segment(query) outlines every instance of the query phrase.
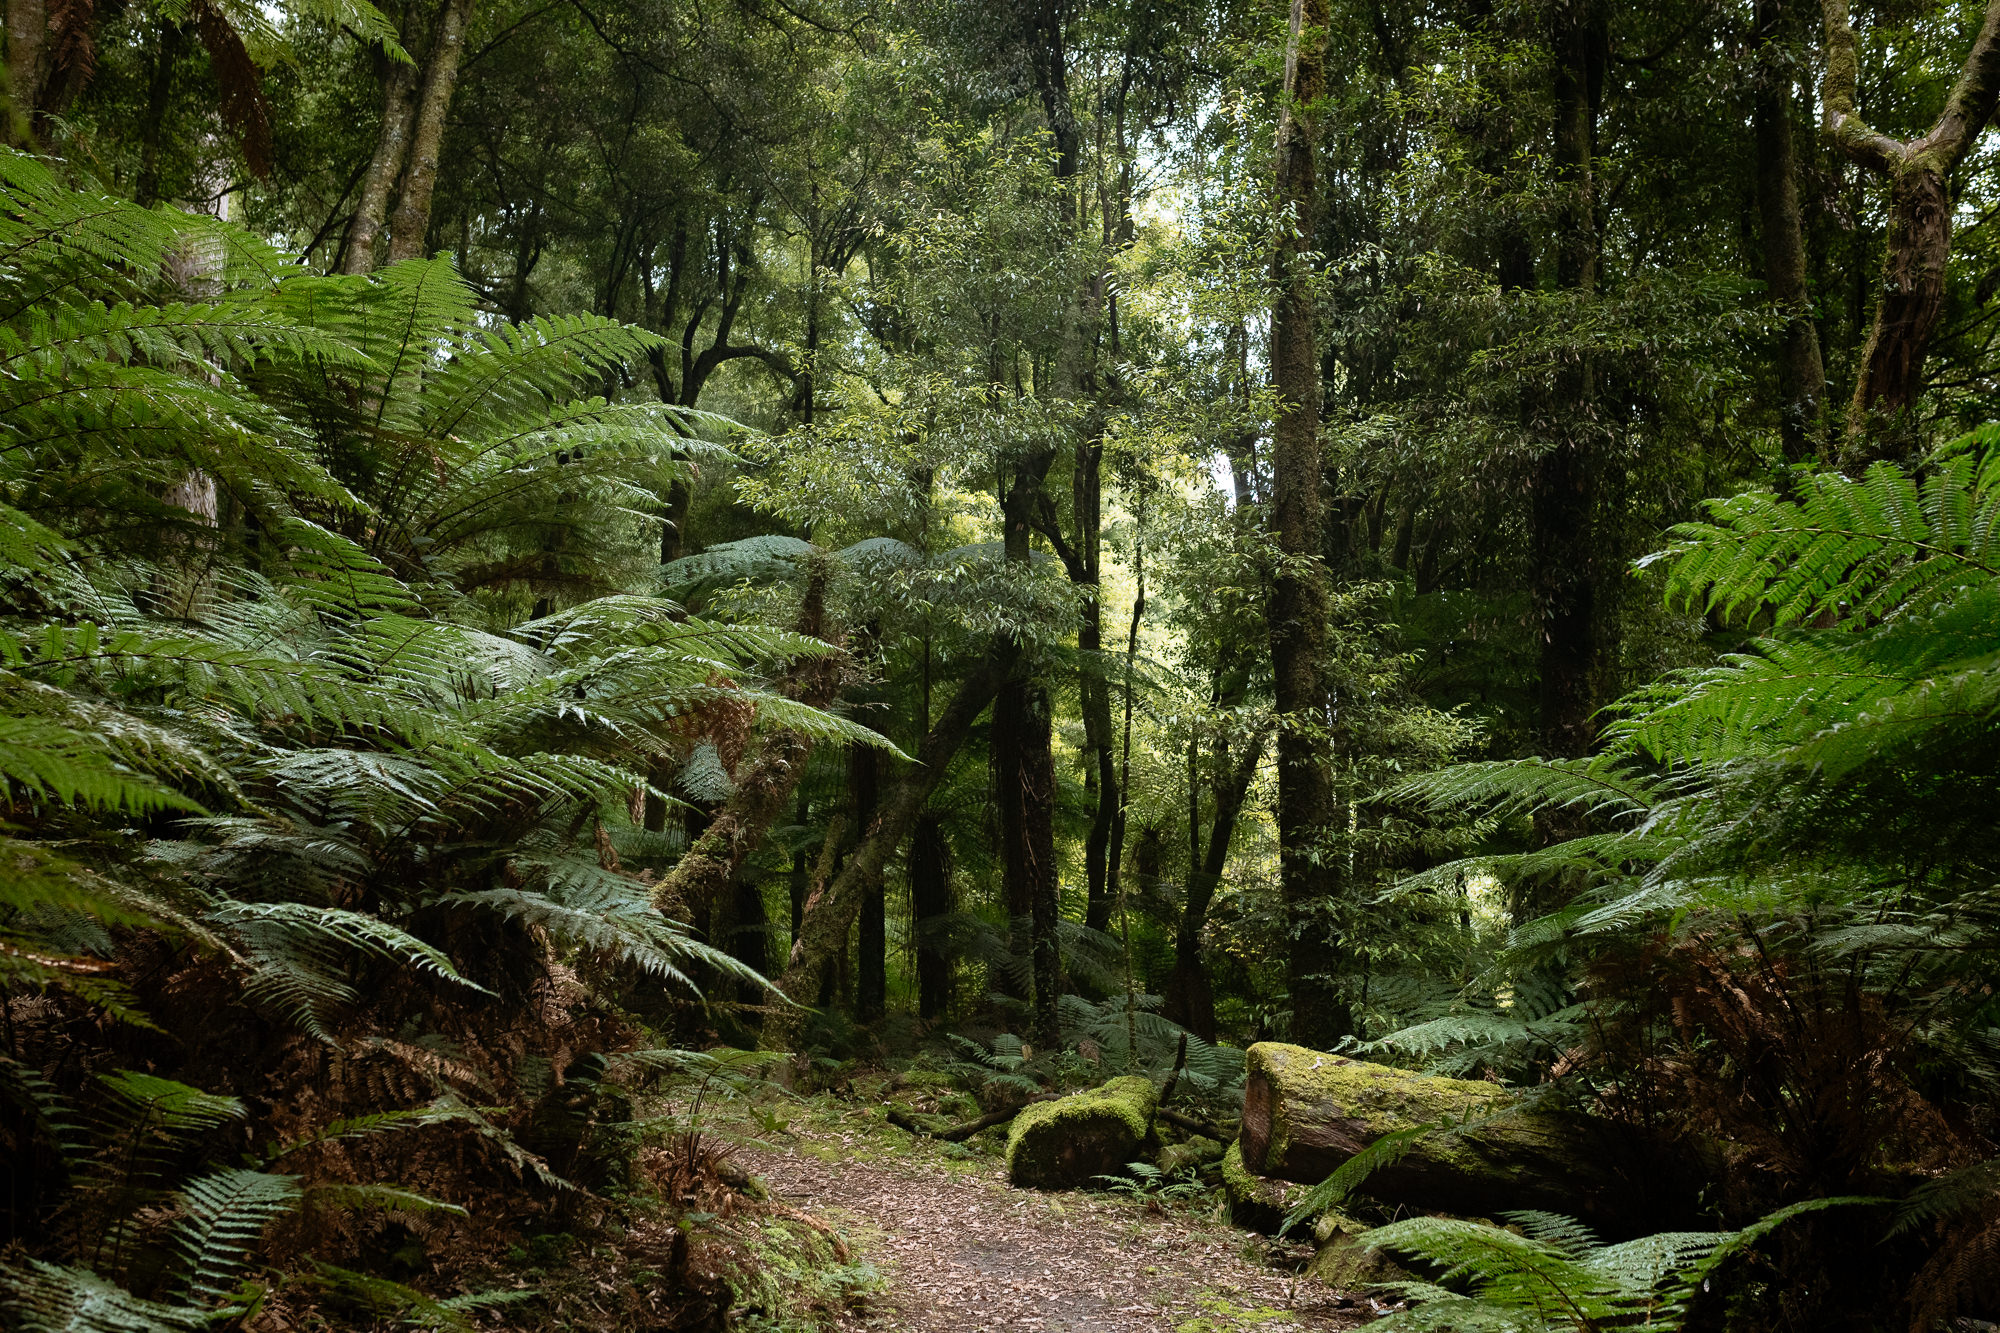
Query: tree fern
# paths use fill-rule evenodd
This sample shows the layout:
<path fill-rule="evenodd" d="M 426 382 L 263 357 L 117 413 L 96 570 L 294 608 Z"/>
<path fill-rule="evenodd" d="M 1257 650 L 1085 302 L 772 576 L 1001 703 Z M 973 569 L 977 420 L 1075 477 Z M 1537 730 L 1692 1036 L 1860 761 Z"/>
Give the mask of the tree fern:
<path fill-rule="evenodd" d="M 1866 624 L 2000 577 L 2000 452 L 1990 452 L 1991 432 L 1960 443 L 1921 481 L 1891 463 L 1877 463 L 1859 481 L 1831 472 L 1810 479 L 1803 502 L 1784 499 L 1764 490 L 1710 503 L 1713 522 L 1679 525 L 1673 546 L 1641 563 L 1667 562 L 1669 595 L 1727 613 L 1766 608 L 1777 626 L 1806 623 L 1827 615 L 1849 624 Z"/>
<path fill-rule="evenodd" d="M 1415 1306 L 1378 1322 L 1386 1330 L 1503 1330 L 1507 1333 L 1589 1333 L 1620 1327 L 1677 1329 L 1690 1299 L 1721 1264 L 1799 1215 L 1828 1208 L 1879 1203 L 1867 1197 L 1815 1199 L 1779 1210 L 1736 1232 L 1663 1232 L 1611 1246 L 1571 1218 L 1539 1212 L 1507 1213 L 1512 1228 L 1454 1218 L 1424 1217 L 1397 1222 L 1365 1233 L 1368 1246 L 1416 1256 L 1442 1271 L 1437 1281 L 1384 1284 Z"/>

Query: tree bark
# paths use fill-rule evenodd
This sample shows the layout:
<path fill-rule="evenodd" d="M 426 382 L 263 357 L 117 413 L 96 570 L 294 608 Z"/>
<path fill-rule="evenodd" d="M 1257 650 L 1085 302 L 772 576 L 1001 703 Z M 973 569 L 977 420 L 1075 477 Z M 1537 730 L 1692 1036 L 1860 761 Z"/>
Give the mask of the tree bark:
<path fill-rule="evenodd" d="M 343 248 L 341 271 L 352 276 L 373 271 L 377 240 L 387 218 L 392 191 L 408 155 L 410 129 L 416 106 L 417 71 L 410 65 L 391 62 L 384 80 L 383 109 L 376 145 L 363 178 L 361 190 Z"/>
<path fill-rule="evenodd" d="M 1215 806 L 1208 845 L 1199 868 L 1191 874 L 1175 941 L 1175 962 L 1165 990 L 1165 1015 L 1211 1043 L 1217 1039 L 1213 991 L 1202 953 L 1202 940 L 1209 908 L 1222 878 L 1234 832 L 1265 745 L 1264 735 L 1258 734 L 1215 786 Z M 1221 756 L 1225 765 L 1230 764 L 1226 747 Z"/>
<path fill-rule="evenodd" d="M 1327 702 L 1323 677 L 1328 606 L 1323 559 L 1322 465 L 1317 434 L 1322 390 L 1309 268 L 1319 204 L 1314 145 L 1319 104 L 1325 92 L 1326 0 L 1293 0 L 1277 141 L 1277 190 L 1281 222 L 1273 260 L 1271 374 L 1280 402 L 1272 434 L 1272 526 L 1281 562 L 1273 580 L 1268 617 L 1279 727 L 1277 744 L 1280 881 L 1288 938 L 1287 974 L 1295 1039 L 1328 1046 L 1348 1032 L 1352 1021 L 1336 980 L 1343 953 L 1331 909 L 1336 884 L 1331 874 L 1334 798 L 1323 738 Z"/>
<path fill-rule="evenodd" d="M 819 979 L 828 962 L 843 950 L 870 878 L 878 877 L 891 854 L 916 823 L 948 765 L 1008 674 L 1007 654 L 996 649 L 980 661 L 962 683 L 919 747 L 915 765 L 902 775 L 869 836 L 857 846 L 840 871 L 808 898 L 787 966 L 776 983 L 780 991 L 796 1000 L 818 994 Z M 777 1049 L 795 1039 L 805 1011 L 787 1010 L 766 1022 L 767 1040 Z"/>
<path fill-rule="evenodd" d="M 1937 121 L 1925 136 L 1905 143 L 1873 129 L 1858 114 L 1859 42 L 1849 20 L 1847 0 L 1822 0 L 1826 53 L 1821 95 L 1824 137 L 1851 160 L 1889 183 L 1888 219 L 1881 287 L 1848 410 L 1841 462 L 1855 472 L 1877 459 L 1909 454 L 1916 446 L 1913 412 L 1923 389 L 1923 366 L 1929 342 L 1943 315 L 1953 207 L 1952 177 L 1991 118 L 2000 95 L 2000 0 L 1989 0 L 1981 29 Z"/>
<path fill-rule="evenodd" d="M 411 132 L 409 152 L 390 229 L 389 262 L 425 257 L 432 198 L 438 174 L 438 160 L 451 101 L 456 85 L 466 32 L 476 0 L 445 0 L 438 33 L 429 53 Z"/>
<path fill-rule="evenodd" d="M 724 805 L 652 893 L 654 905 L 664 912 L 700 911 L 720 899 L 754 850 L 760 846 L 802 780 L 813 745 L 811 737 L 785 727 L 766 736 Z M 800 660 L 788 673 L 780 689 L 789 697 L 815 708 L 824 708 L 836 695 L 843 675 L 841 662 L 832 655 Z M 812 560 L 796 626 L 797 632 L 819 639 L 825 632 L 825 595 L 832 565 L 824 558 Z"/>
<path fill-rule="evenodd" d="M 886 1005 L 886 898 L 883 875 L 878 871 L 863 889 L 857 932 L 856 1017 L 864 1023 L 881 1017 Z M 852 812 L 852 832 L 857 841 L 865 837 L 874 818 L 878 802 L 878 757 L 873 747 L 850 745 L 847 758 L 848 793 Z"/>
<path fill-rule="evenodd" d="M 1036 1045 L 1051 1050 L 1059 1041 L 1055 1007 L 1060 975 L 1055 912 L 1057 896 L 1052 812 L 1054 795 L 1050 696 L 1045 686 L 1024 678 L 1017 664 L 995 699 L 992 728 L 1002 846 L 1002 872 L 1010 913 L 1026 915 L 1028 927 L 1027 951 L 1032 979 L 1030 1033 Z"/>
<path fill-rule="evenodd" d="M 1760 46 L 1767 55 L 1753 99 L 1752 122 L 1757 168 L 1757 188 L 1768 295 L 1787 320 L 1778 365 L 1781 437 L 1787 461 L 1801 464 L 1819 453 L 1823 445 L 1825 378 L 1821 349 L 1807 287 L 1807 260 L 1799 202 L 1792 118 L 1792 80 L 1781 59 L 1782 0 L 1757 0 L 1756 17 Z"/>
<path fill-rule="evenodd" d="M 947 1015 L 953 999 L 952 959 L 937 931 L 942 919 L 953 910 L 952 879 L 949 844 L 946 839 L 942 817 L 927 809 L 916 824 L 909 853 L 912 919 L 915 936 L 919 1018 L 929 1023 Z"/>
<path fill-rule="evenodd" d="M 135 201 L 148 208 L 160 201 L 159 155 L 178 64 L 186 45 L 186 25 L 175 23 L 160 26 L 149 75 L 145 123 L 141 128 L 141 161 L 134 188 Z"/>
<path fill-rule="evenodd" d="M 1078 445 L 1072 491 L 1080 560 L 1085 577 L 1083 619 L 1078 634 L 1079 655 L 1085 660 L 1079 675 L 1080 709 L 1085 730 L 1086 763 L 1092 764 L 1096 802 L 1085 844 L 1086 905 L 1085 926 L 1094 931 L 1108 931 L 1113 904 L 1109 873 L 1109 851 L 1121 802 L 1109 686 L 1102 668 L 1101 541 L 1102 441 L 1092 440 Z"/>
<path fill-rule="evenodd" d="M 1056 1008 L 1060 974 L 1053 822 L 1054 782 L 1051 703 L 1048 687 L 1036 678 L 1018 639 L 1010 637 L 1005 644 L 1009 671 L 994 700 L 992 740 L 1001 841 L 1002 879 L 1010 920 L 1028 919 L 1026 952 L 1032 981 L 1030 1034 L 1036 1045 L 1051 1049 L 1060 1043 Z M 1003 501 L 1005 560 L 1024 569 L 1030 557 L 1030 538 L 1052 454 L 1044 452 L 1021 460 Z"/>
<path fill-rule="evenodd" d="M 1551 406 L 1559 424 L 1555 440 L 1538 461 L 1532 491 L 1533 555 L 1541 636 L 1539 702 L 1543 747 L 1553 756 L 1572 757 L 1587 753 L 1594 740 L 1594 694 L 1597 647 L 1595 566 L 1598 555 L 1594 530 L 1596 454 L 1591 441 L 1592 371 L 1586 358 L 1558 375 Z M 1563 11 L 1569 17 L 1555 35 L 1555 148 L 1562 198 L 1557 237 L 1557 278 L 1559 287 L 1586 296 L 1594 291 L 1598 258 L 1593 167 L 1596 113 L 1604 60 L 1602 19 L 1592 8 Z"/>

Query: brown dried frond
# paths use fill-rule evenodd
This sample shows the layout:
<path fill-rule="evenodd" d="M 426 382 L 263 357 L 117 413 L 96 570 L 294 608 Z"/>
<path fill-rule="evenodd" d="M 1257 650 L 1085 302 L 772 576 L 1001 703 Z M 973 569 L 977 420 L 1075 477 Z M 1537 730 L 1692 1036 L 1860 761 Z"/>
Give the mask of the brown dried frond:
<path fill-rule="evenodd" d="M 269 106 L 262 87 L 261 72 L 246 50 L 240 35 L 216 7 L 205 0 L 196 0 L 192 12 L 199 37 L 210 58 L 211 68 L 220 90 L 222 117 L 239 138 L 249 170 L 260 179 L 268 175 L 271 167 L 271 127 Z"/>
<path fill-rule="evenodd" d="M 1847 970 L 1830 971 L 1805 958 L 1760 950 L 1731 929 L 1655 938 L 1636 951 L 1598 959 L 1590 982 L 1596 993 L 1620 995 L 1629 1003 L 1626 1017 L 1598 1034 L 1607 1056 L 1639 1073 L 1639 1086 L 1621 1090 L 1628 1103 L 1685 1128 L 1749 1147 L 1756 1164 L 1784 1184 L 1843 1193 L 1889 1165 L 1935 1171 L 1963 1161 L 1968 1147 L 1940 1111 L 1915 1087 L 1900 1026 L 1878 997 L 1861 988 Z"/>
<path fill-rule="evenodd" d="M 1971 1313 L 1989 1317 L 2000 1312 L 2000 1199 L 1981 1213 L 1948 1226 L 1933 1256 L 1918 1273 L 1911 1284 L 1911 1333 L 1928 1333 L 1956 1315 Z"/>
<path fill-rule="evenodd" d="M 675 1135 L 667 1146 L 646 1149 L 639 1156 L 640 1171 L 670 1203 L 729 1217 L 746 1202 L 741 1190 L 749 1178 L 733 1163 L 730 1147 L 695 1129 Z"/>
<path fill-rule="evenodd" d="M 97 53 L 94 38 L 96 0 L 53 0 L 47 10 L 49 49 L 56 69 L 62 72 L 71 90 L 82 88 L 94 73 Z"/>

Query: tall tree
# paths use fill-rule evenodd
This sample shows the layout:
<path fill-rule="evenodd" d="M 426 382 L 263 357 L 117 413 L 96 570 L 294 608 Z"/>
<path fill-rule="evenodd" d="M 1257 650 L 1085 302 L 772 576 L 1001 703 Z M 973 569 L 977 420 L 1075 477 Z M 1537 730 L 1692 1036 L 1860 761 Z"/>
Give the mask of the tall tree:
<path fill-rule="evenodd" d="M 1272 529 L 1277 555 L 1268 612 L 1277 717 L 1277 817 L 1294 1041 L 1326 1047 L 1348 1032 L 1351 1020 L 1337 984 L 1341 953 L 1332 907 L 1338 888 L 1330 844 L 1334 834 L 1335 802 L 1325 743 L 1327 701 L 1323 678 L 1328 609 L 1323 559 L 1322 468 L 1319 433 L 1321 392 L 1311 247 L 1319 203 L 1314 146 L 1326 87 L 1325 58 L 1329 12 L 1326 0 L 1292 0 L 1276 144 L 1277 238 L 1274 250 L 1270 367 L 1279 402 L 1272 432 Z"/>
<path fill-rule="evenodd" d="M 1807 285 L 1807 258 L 1798 187 L 1798 169 L 1793 132 L 1794 80 L 1781 35 L 1786 12 L 1783 0 L 1758 0 L 1755 21 L 1760 59 L 1752 94 L 1752 128 L 1755 145 L 1755 171 L 1767 291 L 1785 320 L 1778 366 L 1780 430 L 1787 461 L 1799 464 L 1818 454 L 1824 443 L 1825 375 L 1820 343 Z"/>
<path fill-rule="evenodd" d="M 1546 404 L 1554 436 L 1538 460 L 1532 484 L 1533 560 L 1540 633 L 1540 721 L 1543 747 L 1552 755 L 1571 757 L 1588 752 L 1593 738 L 1599 626 L 1596 518 L 1599 467 L 1592 399 L 1596 393 L 1595 369 L 1586 351 L 1555 376 L 1554 401 Z M 1596 179 L 1597 122 L 1607 51 L 1604 13 L 1597 0 L 1564 0 L 1555 7 L 1556 23 L 1551 42 L 1555 120 L 1553 138 L 1559 200 L 1555 243 L 1557 288 L 1587 302 L 1597 291 L 1599 256 Z"/>
<path fill-rule="evenodd" d="M 419 0 L 410 0 L 405 19 L 405 35 L 422 26 L 431 26 L 420 68 L 382 60 L 383 107 L 375 147 L 363 177 L 361 193 L 349 224 L 341 268 L 349 274 L 366 273 L 376 265 L 379 237 L 386 223 L 389 230 L 388 262 L 424 256 L 447 119 L 458 82 L 468 26 L 473 16 L 475 0 L 443 0 L 432 17 Z"/>

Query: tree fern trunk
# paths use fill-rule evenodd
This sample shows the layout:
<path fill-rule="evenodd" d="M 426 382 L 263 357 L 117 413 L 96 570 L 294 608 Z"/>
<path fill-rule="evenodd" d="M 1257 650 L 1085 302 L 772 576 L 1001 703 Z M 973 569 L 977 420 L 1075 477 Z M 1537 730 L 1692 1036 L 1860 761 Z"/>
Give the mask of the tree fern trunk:
<path fill-rule="evenodd" d="M 1751 105 L 1757 167 L 1757 188 L 1768 296 L 1787 320 L 1778 363 L 1781 436 L 1788 462 L 1804 462 L 1818 453 L 1823 445 L 1825 377 L 1818 334 L 1812 315 L 1806 277 L 1806 255 L 1800 209 L 1792 119 L 1792 81 L 1788 73 L 1781 73 L 1780 29 L 1783 16 L 1782 0 L 1757 0 L 1756 19 L 1761 50 L 1769 54 Z"/>
<path fill-rule="evenodd" d="M 856 1017 L 865 1022 L 881 1017 L 886 1003 L 886 899 L 883 874 L 878 870 L 864 888 L 858 924 L 856 982 Z M 858 840 L 865 836 L 876 815 L 879 765 L 877 752 L 869 746 L 849 746 L 847 770 L 853 836 Z"/>

